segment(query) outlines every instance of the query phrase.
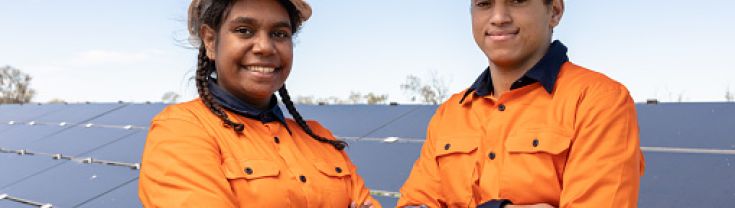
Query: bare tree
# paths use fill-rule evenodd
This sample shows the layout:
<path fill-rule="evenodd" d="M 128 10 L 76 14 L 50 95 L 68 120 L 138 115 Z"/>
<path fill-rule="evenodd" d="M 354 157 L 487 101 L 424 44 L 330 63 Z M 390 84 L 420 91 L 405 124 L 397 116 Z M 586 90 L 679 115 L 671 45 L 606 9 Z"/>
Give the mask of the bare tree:
<path fill-rule="evenodd" d="M 430 78 L 429 83 L 423 83 L 421 79 L 414 75 L 407 75 L 405 83 L 401 84 L 401 89 L 408 94 L 409 94 L 411 101 L 415 101 L 419 99 L 424 103 L 433 104 L 435 105 L 441 103 L 447 97 L 448 89 L 447 84 L 444 79 L 440 78 L 436 72 L 430 72 Z"/>
<path fill-rule="evenodd" d="M 163 103 L 176 103 L 177 101 L 181 96 L 178 94 L 172 91 L 167 91 L 169 92 L 164 93 L 161 99 Z"/>
<path fill-rule="evenodd" d="M 733 102 L 735 100 L 735 96 L 732 91 L 731 92 L 729 85 L 727 89 L 726 88 L 725 98 L 727 102 Z"/>
<path fill-rule="evenodd" d="M 364 96 L 364 97 L 366 100 L 368 105 L 385 104 L 388 98 L 388 95 L 386 94 L 382 94 L 378 95 L 371 92 Z"/>
<path fill-rule="evenodd" d="M 29 75 L 24 73 L 18 69 L 10 66 L 0 67 L 0 104 L 21 104 L 30 102 L 35 95 L 35 90 L 30 88 L 30 83 L 33 78 Z"/>

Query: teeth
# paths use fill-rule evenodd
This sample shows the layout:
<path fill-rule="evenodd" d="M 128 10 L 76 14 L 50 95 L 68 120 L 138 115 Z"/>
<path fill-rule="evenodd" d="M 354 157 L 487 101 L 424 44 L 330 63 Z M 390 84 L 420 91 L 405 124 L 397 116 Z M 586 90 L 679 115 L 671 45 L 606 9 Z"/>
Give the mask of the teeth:
<path fill-rule="evenodd" d="M 249 66 L 248 65 L 247 70 L 252 71 L 264 73 L 272 73 L 275 69 L 275 68 L 259 66 Z"/>

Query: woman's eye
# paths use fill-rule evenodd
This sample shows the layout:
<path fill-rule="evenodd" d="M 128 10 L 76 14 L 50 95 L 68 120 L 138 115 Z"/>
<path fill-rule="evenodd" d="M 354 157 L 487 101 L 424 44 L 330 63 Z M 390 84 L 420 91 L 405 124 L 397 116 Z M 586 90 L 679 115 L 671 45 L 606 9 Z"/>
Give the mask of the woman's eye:
<path fill-rule="evenodd" d="M 291 34 L 289 32 L 285 31 L 277 31 L 272 33 L 272 36 L 279 39 L 287 39 L 291 37 Z"/>
<path fill-rule="evenodd" d="M 244 35 L 249 36 L 255 33 L 254 32 L 254 31 L 248 28 L 244 27 L 237 27 L 239 28 L 235 28 L 234 31 L 236 33 Z"/>

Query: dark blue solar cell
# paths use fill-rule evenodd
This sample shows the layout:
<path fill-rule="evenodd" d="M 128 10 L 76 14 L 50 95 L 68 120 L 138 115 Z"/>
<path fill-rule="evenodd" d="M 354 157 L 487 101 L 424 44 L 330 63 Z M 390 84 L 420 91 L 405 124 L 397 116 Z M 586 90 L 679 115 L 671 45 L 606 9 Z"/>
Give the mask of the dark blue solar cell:
<path fill-rule="evenodd" d="M 147 135 L 147 131 L 138 131 L 133 134 L 129 134 L 124 137 L 106 145 L 92 152 L 88 153 L 82 154 L 82 156 L 105 160 L 111 160 L 130 163 L 137 163 L 141 162 L 141 157 Z"/>
<path fill-rule="evenodd" d="M 48 153 L 61 154 L 69 156 L 76 156 L 80 154 L 89 152 L 114 142 L 124 137 L 141 131 L 136 129 L 127 130 L 123 129 L 107 128 L 94 128 L 74 127 L 57 134 L 30 142 L 28 144 L 25 148 L 29 150 Z M 131 149 L 134 147 L 126 147 L 123 149 Z"/>
<path fill-rule="evenodd" d="M 327 106 L 305 105 L 301 105 L 296 107 L 307 120 L 315 120 L 319 122 L 324 126 L 332 131 L 336 136 L 347 137 L 359 137 L 366 136 L 375 130 L 395 119 L 413 110 L 417 106 L 394 106 L 372 105 L 335 105 Z"/>
<path fill-rule="evenodd" d="M 45 105 L 31 104 L 21 105 L 11 104 L 13 105 L 2 104 L 0 107 L 0 122 L 5 123 L 9 121 L 23 122 L 27 122 L 35 119 L 42 116 L 68 107 L 70 105 L 56 104 L 49 104 Z"/>
<path fill-rule="evenodd" d="M 353 162 L 358 168 L 358 172 L 363 178 L 367 186 L 374 189 L 397 192 L 409 175 L 413 164 L 420 154 L 420 149 L 422 144 L 412 143 L 395 143 L 391 144 L 371 141 L 360 141 L 358 142 L 350 141 L 350 145 L 347 149 L 347 152 Z"/>
<path fill-rule="evenodd" d="M 664 103 L 666 104 L 648 105 L 637 105 L 639 123 L 642 146 L 671 147 L 703 148 L 726 149 L 735 149 L 735 139 L 732 138 L 735 133 L 735 103 Z"/>
<path fill-rule="evenodd" d="M 436 110 L 437 106 L 426 105 L 422 106 L 418 106 L 410 113 L 373 132 L 366 137 L 396 137 L 416 139 L 424 139 L 426 135 L 426 129 L 431 118 Z"/>
<path fill-rule="evenodd" d="M 54 160 L 50 157 L 34 156 L 28 155 L 24 156 L 8 153 L 0 153 L 0 164 L 2 164 L 2 171 L 0 171 L 0 193 L 2 193 L 5 188 L 26 178 L 31 178 L 35 175 L 45 171 L 51 168 L 62 164 L 67 161 L 58 160 Z"/>
<path fill-rule="evenodd" d="M 0 132 L 0 147 L 5 148 L 19 149 L 23 149 L 27 148 L 30 143 L 37 140 L 48 137 L 55 134 L 63 131 L 70 127 L 69 126 L 61 127 L 57 125 L 37 125 L 17 124 L 4 131 Z"/>
<path fill-rule="evenodd" d="M 732 207 L 735 203 L 735 166 L 735 155 L 678 154 L 664 153 L 653 153 L 645 152 L 646 165 L 645 174 L 642 178 L 639 201 L 639 207 Z"/>
<path fill-rule="evenodd" d="M 8 187 L 1 191 L 11 193 L 36 201 L 41 201 L 50 203 L 58 207 L 73 207 L 91 199 L 117 187 L 137 177 L 139 172 L 130 168 L 93 164 L 83 164 L 76 162 L 68 162 L 49 170 L 41 173 L 21 182 Z"/>
<path fill-rule="evenodd" d="M 398 201 L 398 199 L 396 198 L 387 197 L 379 196 L 372 196 L 381 203 L 382 207 L 387 207 L 385 208 L 391 207 L 395 207 Z"/>
<path fill-rule="evenodd" d="M 137 126 L 148 127 L 153 117 L 163 110 L 167 106 L 164 104 L 129 104 L 124 107 L 111 112 L 90 122 L 111 125 L 132 125 Z"/>
<path fill-rule="evenodd" d="M 62 109 L 45 115 L 37 118 L 36 119 L 37 122 L 52 122 L 57 123 L 61 122 L 74 123 L 79 123 L 86 122 L 114 111 L 127 105 L 125 104 L 78 104 L 74 105 L 69 105 Z"/>
<path fill-rule="evenodd" d="M 123 184 L 119 187 L 113 189 L 106 193 L 100 193 L 103 195 L 90 199 L 89 201 L 85 202 L 78 207 L 82 208 L 98 208 L 102 207 L 109 208 L 123 208 L 142 207 L 142 205 L 138 199 L 137 191 L 138 187 L 138 182 L 137 178 Z"/>

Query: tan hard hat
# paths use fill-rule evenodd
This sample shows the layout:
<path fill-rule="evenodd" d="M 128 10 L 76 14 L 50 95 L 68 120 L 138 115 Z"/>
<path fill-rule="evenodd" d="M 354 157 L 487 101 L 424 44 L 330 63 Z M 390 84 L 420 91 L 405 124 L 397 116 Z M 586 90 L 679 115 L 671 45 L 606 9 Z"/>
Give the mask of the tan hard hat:
<path fill-rule="evenodd" d="M 200 20 L 200 16 L 204 14 L 202 13 L 206 10 L 213 0 L 192 0 L 188 10 L 188 29 L 190 36 L 194 37 L 195 39 L 199 39 L 199 30 L 201 25 Z M 299 13 L 300 18 L 302 22 L 306 21 L 311 17 L 312 13 L 312 9 L 308 3 L 304 0 L 289 0 L 295 6 Z"/>

